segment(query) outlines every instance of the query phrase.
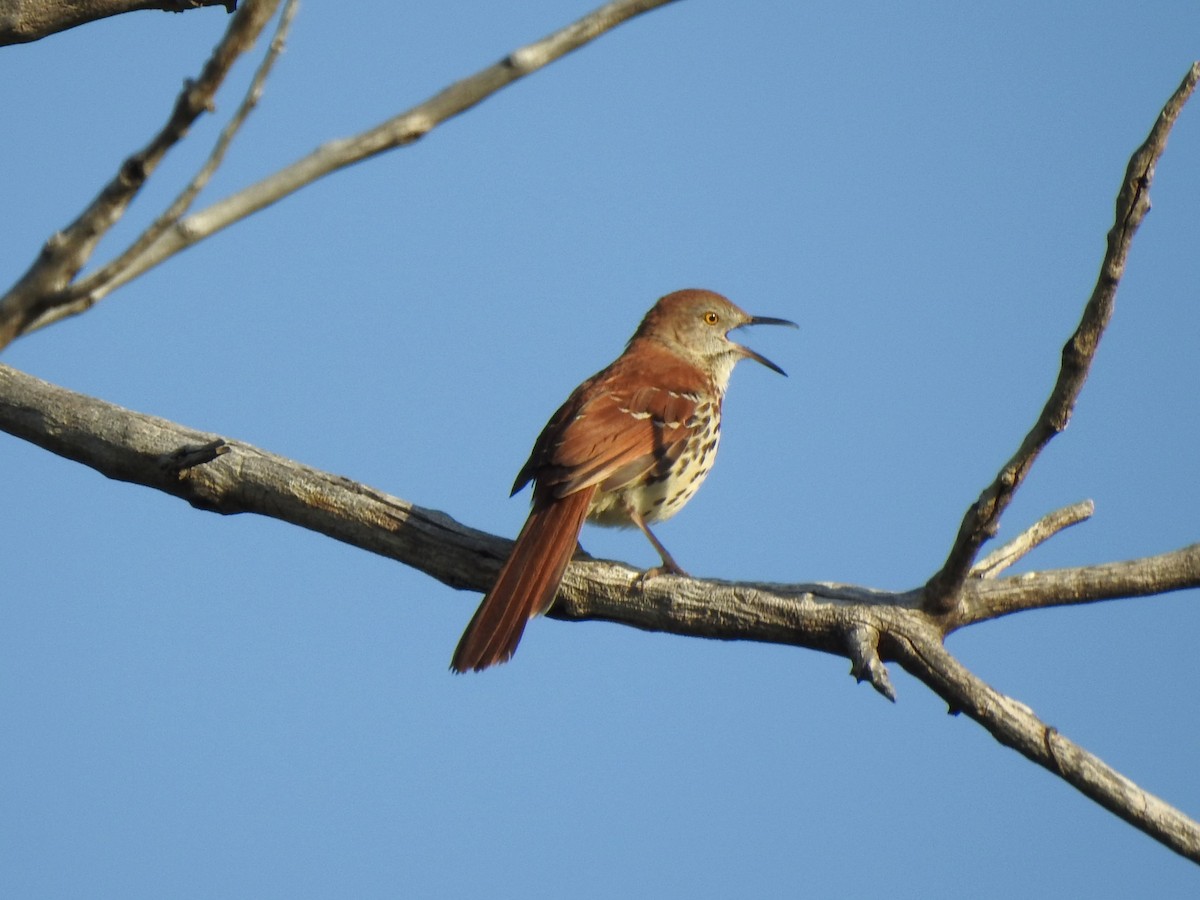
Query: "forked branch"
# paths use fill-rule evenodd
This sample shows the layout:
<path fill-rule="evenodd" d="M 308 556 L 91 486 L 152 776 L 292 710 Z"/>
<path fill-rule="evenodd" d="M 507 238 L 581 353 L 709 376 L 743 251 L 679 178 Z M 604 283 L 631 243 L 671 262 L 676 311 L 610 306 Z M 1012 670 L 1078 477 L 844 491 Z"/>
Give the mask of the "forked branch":
<path fill-rule="evenodd" d="M 143 149 L 128 157 L 101 192 L 75 221 L 48 239 L 36 260 L 9 292 L 0 299 L 0 350 L 29 329 L 40 317 L 69 301 L 65 290 L 89 260 L 101 238 L 123 217 L 124 213 L 171 148 L 184 138 L 198 117 L 213 106 L 214 97 L 236 60 L 252 47 L 277 7 L 279 0 L 246 0 L 198 77 L 184 86 L 165 125 Z"/>
<path fill-rule="evenodd" d="M 1108 234 L 1107 247 L 1096 284 L 1077 329 L 1063 349 L 1059 377 L 1039 417 L 1012 458 L 1002 468 L 996 478 L 968 509 L 944 566 L 925 584 L 925 608 L 937 614 L 952 611 L 982 544 L 996 534 L 1001 517 L 1038 456 L 1052 438 L 1065 429 L 1113 311 L 1115 297 L 1134 235 L 1150 207 L 1149 192 L 1156 164 L 1165 149 L 1169 133 L 1200 78 L 1200 61 L 1192 65 L 1183 81 L 1161 111 L 1146 141 L 1131 157 L 1116 201 L 1115 222 Z"/>
<path fill-rule="evenodd" d="M 98 240 L 119 218 L 166 151 L 183 136 L 196 115 L 211 106 L 212 98 L 227 70 L 226 50 L 246 51 L 274 10 L 279 0 L 247 0 L 200 79 L 184 91 L 168 124 L 148 148 L 133 156 L 80 219 L 48 241 L 41 255 L 22 279 L 0 301 L 0 349 L 19 336 L 87 310 L 104 297 L 165 260 L 325 176 L 376 155 L 415 142 L 442 123 L 475 106 L 517 80 L 582 47 L 631 18 L 664 5 L 674 0 L 614 0 L 551 35 L 518 49 L 496 63 L 456 83 L 414 107 L 358 135 L 331 142 L 251 186 L 190 215 L 184 215 L 211 172 L 204 171 L 150 230 L 114 261 L 76 282 L 76 277 L 89 260 Z M 253 86 L 240 116 L 251 106 L 258 90 Z M 225 148 L 220 144 L 214 153 L 217 164 Z M 246 27 L 252 13 L 256 31 Z"/>
<path fill-rule="evenodd" d="M 1067 602 L 1079 603 L 1200 587 L 1200 544 L 1158 557 L 1085 568 L 1023 574 L 1019 577 L 969 580 L 954 616 L 931 616 L 920 608 L 920 592 L 896 593 L 846 585 L 814 584 L 775 585 L 730 583 L 666 576 L 643 582 L 638 571 L 613 561 L 578 561 L 570 567 L 551 617 L 572 620 L 606 620 L 645 630 L 716 639 L 768 642 L 818 650 L 850 659 L 853 675 L 893 699 L 895 694 L 883 660 L 896 659 L 957 711 L 965 711 L 996 736 L 1166 845 L 1200 862 L 1200 825 L 1149 794 L 1041 722 L 1017 702 L 1000 695 L 965 670 L 941 645 L 947 631 L 1016 611 Z M 183 498 L 197 508 L 225 513 L 251 512 L 280 519 L 399 561 L 456 588 L 482 592 L 490 584 L 511 543 L 464 526 L 448 516 L 219 435 L 199 431 L 81 395 L 0 365 L 0 429 L 91 467 L 112 478 L 147 486 Z"/>
<path fill-rule="evenodd" d="M 666 576 L 645 582 L 629 567 L 606 561 L 578 561 L 570 567 L 552 617 L 616 621 L 640 629 L 719 639 L 769 642 L 814 649 L 851 659 L 852 674 L 894 699 L 885 660 L 895 660 L 951 705 L 972 717 L 996 737 L 1178 853 L 1200 863 L 1200 824 L 1152 796 L 1038 719 L 1031 710 L 980 681 L 953 658 L 942 643 L 948 632 L 1014 611 L 1151 594 L 1200 586 L 1200 544 L 1149 559 L 1003 578 L 995 575 L 1053 533 L 1091 513 L 1081 506 L 1048 518 L 976 566 L 974 561 L 1044 445 L 1066 425 L 1108 321 L 1133 234 L 1149 208 L 1148 189 L 1172 124 L 1200 76 L 1197 63 L 1167 105 L 1127 170 L 1099 279 L 1076 333 L 1064 348 L 1061 372 L 1046 406 L 1020 448 L 967 513 L 946 563 L 921 591 L 897 593 L 833 584 L 737 584 Z M 0 366 L 0 429 L 117 478 L 176 495 L 202 510 L 268 515 L 396 559 L 456 588 L 483 591 L 494 577 L 509 543 L 461 525 L 448 516 L 233 440 L 114 406 Z M 185 218 L 168 217 L 115 266 L 99 270 L 94 281 L 71 285 L 103 233 L 117 220 L 162 156 L 208 104 L 234 57 L 251 44 L 277 5 L 269 0 L 248 0 L 203 76 L 182 94 L 168 124 L 146 149 L 133 156 L 80 219 L 49 241 L 42 255 L 0 305 L 0 346 L 40 321 L 79 310 L 167 257 L 334 170 L 418 139 L 433 127 L 625 20 L 670 0 L 617 1 L 453 86 L 411 110 L 351 140 L 333 143 L 239 194 Z M 188 189 L 175 206 L 187 208 L 195 192 Z"/>

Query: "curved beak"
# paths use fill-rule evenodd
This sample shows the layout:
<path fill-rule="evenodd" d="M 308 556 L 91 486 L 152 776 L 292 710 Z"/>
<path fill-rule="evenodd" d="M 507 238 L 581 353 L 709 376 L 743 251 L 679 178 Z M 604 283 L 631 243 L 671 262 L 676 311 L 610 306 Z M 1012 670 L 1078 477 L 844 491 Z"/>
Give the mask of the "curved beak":
<path fill-rule="evenodd" d="M 755 351 L 743 345 L 735 344 L 744 357 L 755 360 L 766 367 L 786 377 L 787 373 L 779 366 Z M 797 324 L 789 320 L 774 317 L 752 316 L 749 320 L 741 324 L 738 328 L 754 325 L 777 325 L 798 328 Z"/>

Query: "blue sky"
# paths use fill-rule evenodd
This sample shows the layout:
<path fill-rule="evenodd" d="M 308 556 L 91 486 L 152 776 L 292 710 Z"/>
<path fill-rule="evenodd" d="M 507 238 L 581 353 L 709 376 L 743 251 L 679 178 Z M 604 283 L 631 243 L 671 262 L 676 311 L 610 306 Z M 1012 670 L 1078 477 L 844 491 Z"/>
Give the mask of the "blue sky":
<path fill-rule="evenodd" d="M 3 361 L 55 383 L 338 472 L 498 534 L 516 535 L 528 507 L 507 490 L 545 419 L 575 384 L 612 359 L 657 296 L 685 285 L 718 289 L 752 312 L 797 320 L 801 331 L 759 329 L 746 340 L 791 374 L 740 367 L 728 395 L 721 455 L 702 492 L 659 536 L 695 575 L 912 588 L 940 566 L 964 510 L 1016 447 L 1041 407 L 1096 274 L 1124 165 L 1200 49 L 1200 8 L 1188 3 L 1117 4 L 755 4 L 686 0 L 636 20 L 505 91 L 412 146 L 334 176 L 173 259 L 84 315 L 17 342 Z M 846 661 L 806 651 L 653 635 L 605 624 L 533 623 L 513 664 L 480 677 L 451 677 L 448 656 L 478 600 L 394 563 L 264 518 L 211 516 L 0 435 L 4 592 L 0 613 L 0 889 L 20 897 L 760 896 L 1196 896 L 1197 870 L 946 709 L 895 666 L 896 706 L 848 678 Z M 1071 424 L 1042 457 L 1002 523 L 1010 537 L 1051 509 L 1091 497 L 1097 514 L 1028 557 L 1025 569 L 1080 565 L 1158 553 L 1196 541 L 1200 114 L 1194 100 L 1172 133 L 1104 342 Z M 158 126 L 227 23 L 221 11 L 124 16 L 0 53 L 5 116 L 0 264 L 8 283 Z M 1200 628 L 1200 598 L 1191 593 L 1013 616 L 954 634 L 948 645 L 970 669 L 1193 818 L 1200 814 L 1193 636 Z M 357 4 L 308 2 L 263 100 L 201 204 L 241 188 L 326 141 L 369 127 L 588 11 L 589 3 Z M 151 218 L 200 161 L 252 70 L 243 60 L 210 119 L 170 159 L 100 254 L 113 253 Z M 589 552 L 649 566 L 655 553 L 637 533 L 584 530 Z"/>

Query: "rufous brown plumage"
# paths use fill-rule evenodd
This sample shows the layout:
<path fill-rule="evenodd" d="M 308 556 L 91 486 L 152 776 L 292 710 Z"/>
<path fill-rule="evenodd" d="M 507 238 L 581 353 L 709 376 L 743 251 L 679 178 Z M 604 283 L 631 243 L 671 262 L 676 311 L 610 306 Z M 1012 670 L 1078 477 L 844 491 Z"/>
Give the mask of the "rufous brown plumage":
<path fill-rule="evenodd" d="M 637 526 L 647 537 L 662 557 L 661 571 L 685 574 L 647 525 L 671 517 L 693 496 L 713 465 L 720 437 L 722 401 L 733 368 L 740 359 L 750 358 L 784 375 L 778 365 L 728 338 L 729 331 L 750 324 L 796 325 L 788 320 L 751 316 L 719 294 L 690 288 L 662 297 L 646 315 L 620 357 L 576 388 L 543 429 L 513 486 L 513 494 L 533 481 L 532 509 L 508 559 L 461 637 L 450 666 L 456 672 L 480 670 L 511 659 L 529 619 L 549 609 L 572 556 L 585 518 L 602 525 Z"/>

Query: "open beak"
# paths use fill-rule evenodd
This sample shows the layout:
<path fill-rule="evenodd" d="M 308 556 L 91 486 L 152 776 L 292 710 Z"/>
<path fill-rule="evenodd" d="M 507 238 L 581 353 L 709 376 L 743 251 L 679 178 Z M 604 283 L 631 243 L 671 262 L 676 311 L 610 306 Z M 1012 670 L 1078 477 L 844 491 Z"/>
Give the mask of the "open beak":
<path fill-rule="evenodd" d="M 746 358 L 753 359 L 766 367 L 786 377 L 787 373 L 779 366 L 755 351 L 743 345 L 735 344 Z M 744 327 L 752 325 L 777 325 L 798 328 L 797 324 L 789 320 L 771 317 L 753 316 L 750 320 L 737 327 Z"/>

